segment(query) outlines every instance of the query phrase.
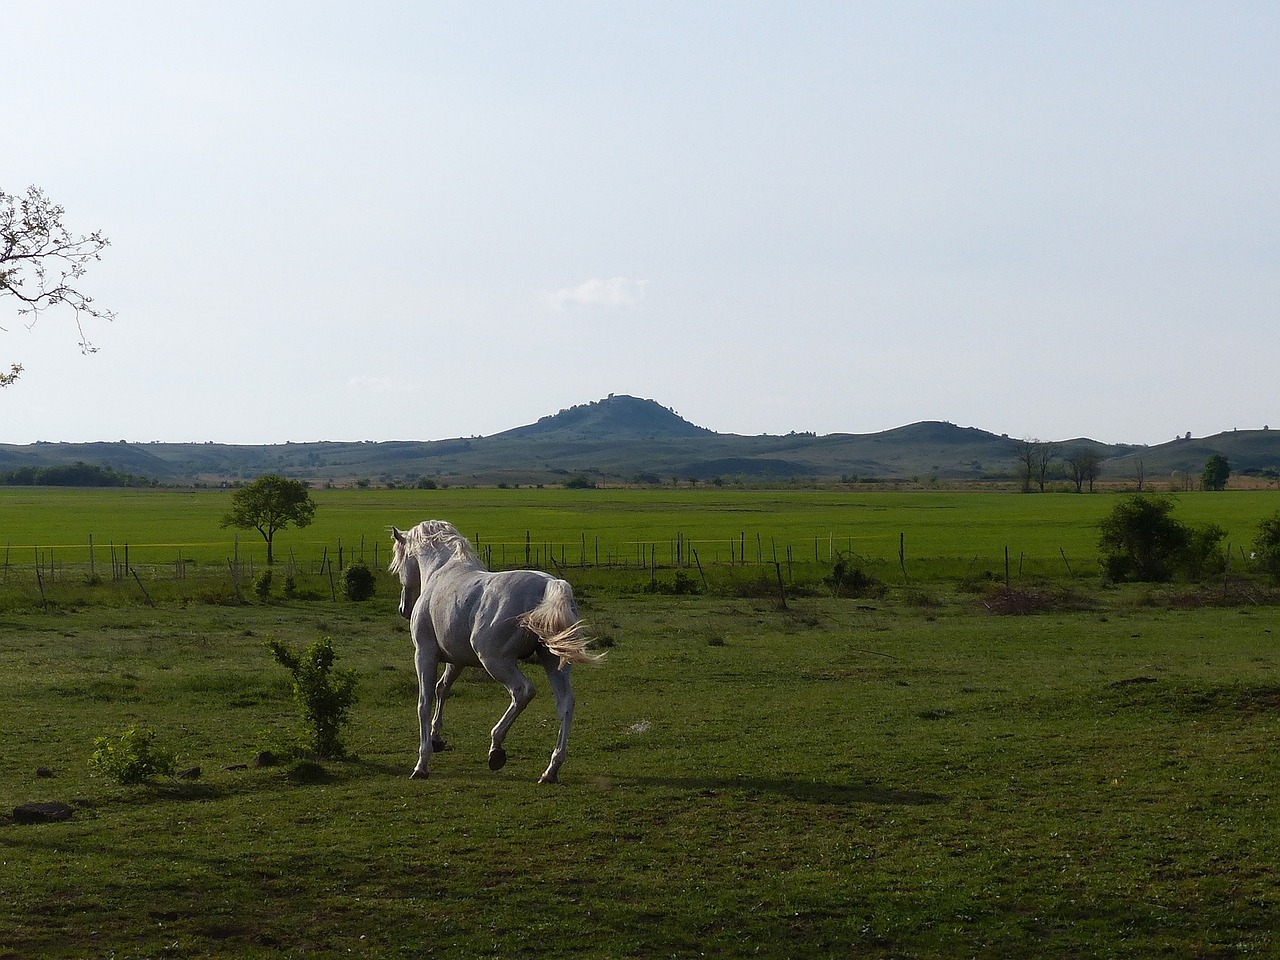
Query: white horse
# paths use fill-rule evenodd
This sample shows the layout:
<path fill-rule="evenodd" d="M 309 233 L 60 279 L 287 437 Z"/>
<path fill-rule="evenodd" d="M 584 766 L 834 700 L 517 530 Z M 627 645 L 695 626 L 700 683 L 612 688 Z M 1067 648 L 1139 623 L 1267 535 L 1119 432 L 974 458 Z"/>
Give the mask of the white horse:
<path fill-rule="evenodd" d="M 560 722 L 558 741 L 539 783 L 555 782 L 565 757 L 575 701 L 570 684 L 570 664 L 599 661 L 604 655 L 592 653 L 568 583 L 543 572 L 527 570 L 491 572 L 484 566 L 465 537 L 444 520 L 426 520 L 407 532 L 393 528 L 393 556 L 390 569 L 399 575 L 402 585 L 399 613 L 410 625 L 419 690 L 420 749 L 412 778 L 427 778 L 431 752 L 442 750 L 442 708 L 452 686 L 465 667 L 480 667 L 509 690 L 512 702 L 491 732 L 489 768 L 497 771 L 507 762 L 503 742 L 510 727 L 537 692 L 519 667 L 518 660 L 535 657 L 545 669 L 553 691 Z M 440 661 L 447 665 L 437 684 L 436 673 Z"/>

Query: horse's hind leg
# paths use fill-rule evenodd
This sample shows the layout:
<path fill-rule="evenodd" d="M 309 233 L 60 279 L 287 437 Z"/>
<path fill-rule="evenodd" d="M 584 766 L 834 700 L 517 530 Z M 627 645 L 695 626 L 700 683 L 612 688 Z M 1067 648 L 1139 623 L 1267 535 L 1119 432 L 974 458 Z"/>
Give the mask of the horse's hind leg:
<path fill-rule="evenodd" d="M 540 655 L 540 659 L 545 669 L 553 691 L 560 723 L 558 739 L 547 768 L 540 778 L 539 783 L 558 783 L 558 771 L 566 758 L 568 737 L 573 717 L 575 700 L 570 683 L 570 668 L 568 664 L 561 665 L 557 656 L 544 651 Z"/>
<path fill-rule="evenodd" d="M 433 752 L 441 752 L 446 749 L 446 742 L 441 738 L 443 705 L 449 694 L 452 686 L 465 668 L 456 664 L 451 663 L 447 665 L 435 687 L 435 703 L 430 728 L 430 741 Z"/>
<path fill-rule="evenodd" d="M 411 775 L 412 779 L 424 779 L 428 777 L 430 759 L 432 748 L 429 732 L 433 706 L 435 675 L 437 667 L 437 658 L 434 639 L 425 639 L 415 634 L 415 669 L 419 686 L 418 709 L 420 739 L 418 761 Z"/>
<path fill-rule="evenodd" d="M 487 672 L 510 692 L 512 702 L 491 732 L 491 747 L 489 755 L 489 768 L 496 771 L 503 767 L 507 759 L 503 744 L 508 731 L 518 716 L 535 696 L 536 688 L 524 675 L 515 660 L 481 658 Z"/>

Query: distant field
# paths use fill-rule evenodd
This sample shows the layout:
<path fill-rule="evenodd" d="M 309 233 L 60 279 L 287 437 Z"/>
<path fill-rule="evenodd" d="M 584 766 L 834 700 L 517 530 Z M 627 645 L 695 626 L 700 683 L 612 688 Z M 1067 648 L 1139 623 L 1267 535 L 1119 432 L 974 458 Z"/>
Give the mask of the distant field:
<path fill-rule="evenodd" d="M 277 534 L 277 557 L 313 560 L 339 547 L 384 562 L 390 525 L 406 527 L 426 518 L 445 518 L 489 551 L 495 567 L 524 563 L 526 536 L 545 566 L 548 547 L 559 563 L 669 563 L 679 538 L 691 544 L 704 565 L 746 560 L 784 560 L 829 562 L 837 550 L 876 563 L 898 565 L 900 543 L 909 564 L 942 560 L 1002 566 L 1006 547 L 1016 564 L 1061 569 L 1063 558 L 1087 567 L 1096 555 L 1097 523 L 1116 504 L 1116 495 L 1027 495 L 956 492 L 846 493 L 800 491 L 636 490 L 462 490 L 314 491 L 319 506 L 313 526 Z M 53 551 L 64 564 L 88 563 L 90 537 L 98 562 L 105 562 L 110 546 L 129 544 L 132 564 L 169 563 L 180 557 L 197 563 L 224 564 L 238 547 L 240 557 L 263 563 L 266 549 L 257 532 L 222 529 L 218 523 L 232 501 L 229 491 L 87 490 L 0 488 L 0 546 L 14 563 L 30 561 L 36 548 Z M 1215 523 L 1226 529 L 1233 548 L 1248 548 L 1259 521 L 1280 509 L 1280 494 L 1263 491 L 1178 494 L 1176 516 L 1189 523 Z"/>

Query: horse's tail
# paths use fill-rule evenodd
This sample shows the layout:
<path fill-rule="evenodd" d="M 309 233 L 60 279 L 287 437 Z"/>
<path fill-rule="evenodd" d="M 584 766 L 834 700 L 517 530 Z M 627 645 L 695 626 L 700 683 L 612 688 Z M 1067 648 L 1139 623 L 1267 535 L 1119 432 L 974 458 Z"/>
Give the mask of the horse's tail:
<path fill-rule="evenodd" d="M 553 654 L 559 657 L 561 666 L 574 663 L 592 663 L 600 661 L 606 654 L 589 651 L 589 645 L 592 639 L 587 633 L 587 627 L 579 618 L 569 583 L 561 579 L 553 579 L 548 582 L 542 601 L 535 608 L 520 616 L 519 623 L 537 636 L 542 644 Z"/>

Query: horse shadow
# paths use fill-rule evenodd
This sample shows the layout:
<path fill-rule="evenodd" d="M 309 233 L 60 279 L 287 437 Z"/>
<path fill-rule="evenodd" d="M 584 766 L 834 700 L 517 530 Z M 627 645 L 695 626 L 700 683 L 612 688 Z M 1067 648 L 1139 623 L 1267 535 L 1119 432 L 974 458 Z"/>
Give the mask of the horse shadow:
<path fill-rule="evenodd" d="M 680 790 L 709 796 L 724 792 L 781 797 L 791 801 L 837 807 L 870 805 L 875 806 L 926 806 L 949 803 L 949 798 L 938 793 L 891 788 L 865 783 L 840 784 L 772 777 L 738 776 L 715 777 L 711 776 L 678 777 L 673 776 L 640 776 L 627 778 L 629 782 L 639 785 Z"/>

